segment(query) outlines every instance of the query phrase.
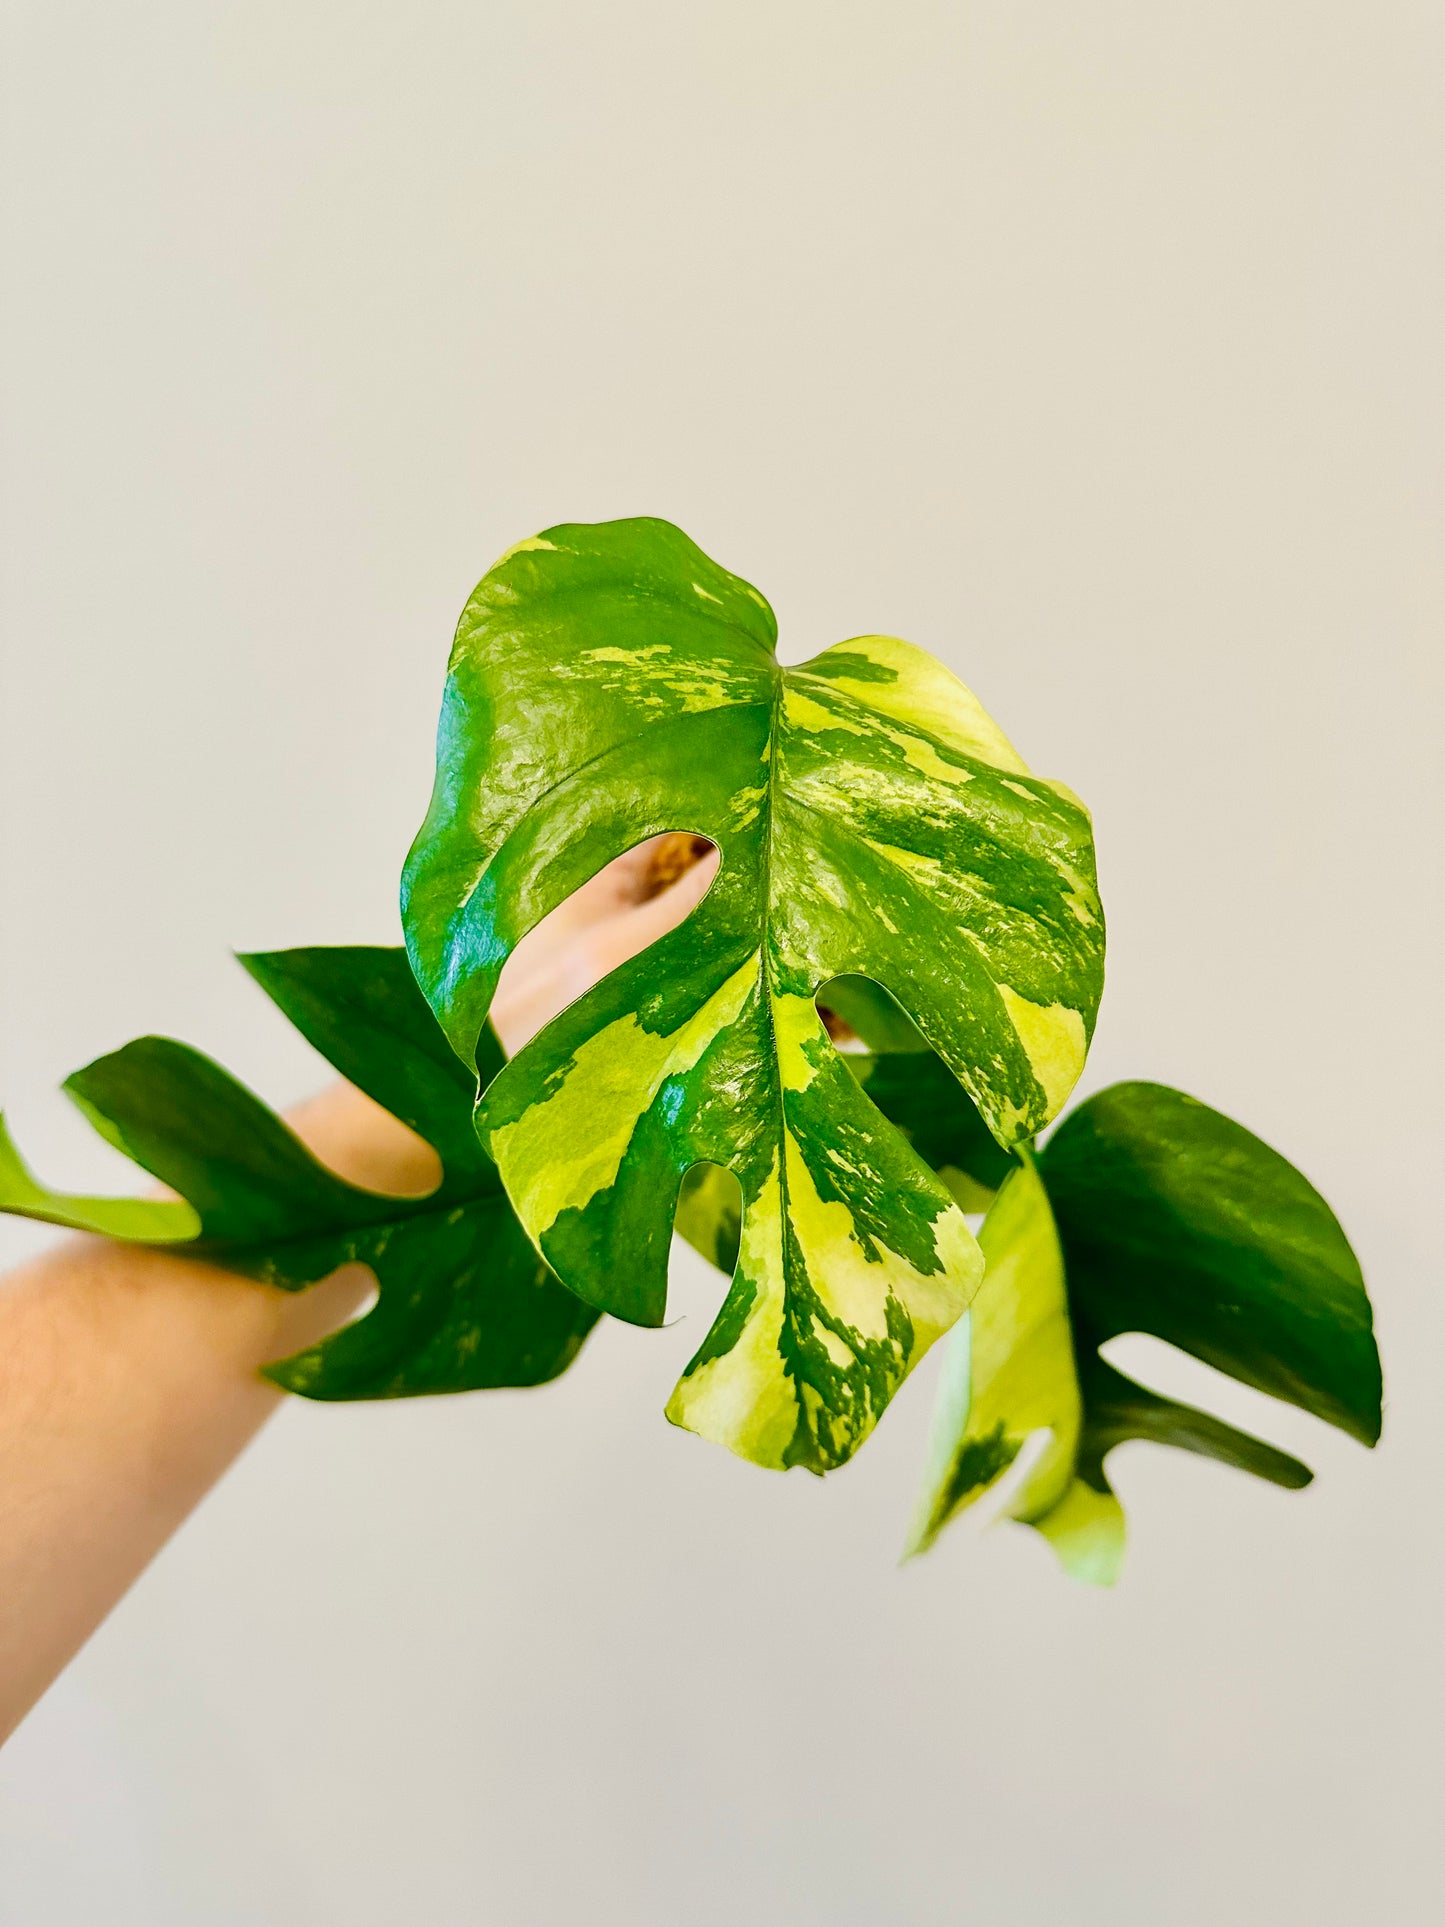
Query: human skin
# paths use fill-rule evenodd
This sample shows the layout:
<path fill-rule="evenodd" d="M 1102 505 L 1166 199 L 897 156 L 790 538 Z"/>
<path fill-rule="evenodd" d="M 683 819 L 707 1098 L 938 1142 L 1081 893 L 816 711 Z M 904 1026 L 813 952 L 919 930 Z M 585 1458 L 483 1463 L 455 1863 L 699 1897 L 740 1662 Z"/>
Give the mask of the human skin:
<path fill-rule="evenodd" d="M 258 1376 L 258 1367 L 313 1343 L 354 1316 L 374 1283 L 366 1268 L 351 1264 L 307 1291 L 293 1295 L 195 1260 L 89 1237 L 70 1237 L 0 1281 L 0 1740 L 14 1728 L 286 1395 Z M 700 901 L 717 869 L 716 855 L 686 836 L 654 839 L 611 864 L 520 943 L 502 976 L 492 1014 L 505 1047 L 512 1052 L 593 983 L 674 927 Z M 367 1188 L 417 1195 L 433 1188 L 441 1173 L 433 1150 L 354 1087 L 340 1082 L 287 1115 L 293 1129 L 325 1164 Z"/>

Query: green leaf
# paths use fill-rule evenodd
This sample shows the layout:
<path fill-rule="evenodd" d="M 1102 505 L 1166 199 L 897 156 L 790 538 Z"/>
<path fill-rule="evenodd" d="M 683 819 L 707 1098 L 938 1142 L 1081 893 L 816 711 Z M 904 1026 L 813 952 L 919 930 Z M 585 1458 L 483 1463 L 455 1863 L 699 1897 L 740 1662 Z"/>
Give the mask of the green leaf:
<path fill-rule="evenodd" d="M 378 1280 L 379 1299 L 368 1315 L 306 1351 L 267 1369 L 275 1382 L 318 1399 L 363 1398 L 541 1383 L 568 1365 L 597 1318 L 548 1272 L 521 1230 L 470 1124 L 473 1079 L 446 1045 L 399 949 L 340 948 L 300 950 L 246 958 L 245 965 L 315 1046 L 352 1081 L 434 1144 L 443 1163 L 443 1183 L 426 1198 L 396 1198 L 349 1184 L 317 1162 L 280 1119 L 211 1060 L 170 1039 L 144 1038 L 76 1073 L 64 1086 L 103 1137 L 183 1196 L 184 1203 L 68 1198 L 41 1188 L 0 1141 L 0 1208 L 140 1242 L 171 1244 L 250 1276 L 296 1291 L 354 1260 L 369 1265 Z M 502 1053 L 490 1036 L 483 1045 L 497 1063 Z"/>
<path fill-rule="evenodd" d="M 983 1288 L 950 1342 L 935 1415 L 928 1469 L 907 1549 L 923 1551 L 946 1522 L 997 1482 L 1032 1431 L 1048 1426 L 1051 1439 L 1008 1506 L 1008 1514 L 1043 1532 L 1075 1578 L 1111 1584 L 1123 1561 L 1125 1519 L 1105 1473 L 1105 1458 L 1119 1443 L 1141 1439 L 1201 1454 L 1292 1490 L 1310 1483 L 1311 1472 L 1293 1457 L 1208 1415 L 1140 1387 L 1098 1357 L 1098 1346 L 1124 1331 L 1147 1331 L 1372 1443 L 1379 1432 L 1380 1380 L 1367 1297 L 1355 1258 L 1327 1205 L 1292 1166 L 1243 1128 L 1182 1094 L 1153 1084 L 1122 1084 L 1090 1098 L 1062 1124 L 1037 1162 L 1041 1182 L 1010 1178 L 980 1233 L 989 1262 Z M 1066 1310 L 1074 1354 L 1066 1375 L 1057 1351 L 1041 1353 Z"/>
<path fill-rule="evenodd" d="M 923 652 L 889 637 L 861 637 L 787 670 L 774 657 L 775 625 L 765 600 L 663 521 L 557 527 L 511 550 L 482 581 L 461 618 L 444 699 L 434 799 L 403 879 L 404 918 L 416 974 L 459 1054 L 472 1059 L 502 964 L 524 934 L 612 858 L 655 833 L 686 830 L 719 846 L 722 867 L 707 897 L 687 922 L 572 1005 L 486 1088 L 478 1121 L 522 1221 L 560 1277 L 586 1301 L 642 1325 L 664 1318 L 668 1244 L 683 1174 L 701 1162 L 733 1171 L 743 1196 L 738 1270 L 717 1322 L 673 1395 L 668 1416 L 762 1464 L 827 1470 L 852 1454 L 925 1347 L 952 1324 L 975 1289 L 982 1263 L 957 1203 L 927 1164 L 885 1124 L 833 1049 L 814 1006 L 820 985 L 850 974 L 883 984 L 962 1083 L 1000 1145 L 1027 1138 L 1056 1112 L 1081 1069 L 1101 990 L 1103 941 L 1087 813 L 1069 793 L 1032 775 L 968 690 Z"/>
<path fill-rule="evenodd" d="M 1065 1120 L 1040 1156 L 1063 1243 L 1081 1351 L 1129 1330 L 1157 1336 L 1247 1384 L 1303 1409 L 1370 1445 L 1379 1438 L 1381 1420 L 1381 1375 L 1369 1301 L 1356 1257 L 1327 1203 L 1290 1163 L 1241 1126 L 1185 1094 L 1151 1082 L 1120 1083 L 1092 1097 Z"/>

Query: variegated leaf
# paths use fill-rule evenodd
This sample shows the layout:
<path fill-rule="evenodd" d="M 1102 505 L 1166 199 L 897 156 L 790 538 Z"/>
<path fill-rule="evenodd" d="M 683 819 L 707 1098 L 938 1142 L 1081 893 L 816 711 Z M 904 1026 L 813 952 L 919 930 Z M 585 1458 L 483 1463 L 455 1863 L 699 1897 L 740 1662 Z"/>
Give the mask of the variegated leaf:
<path fill-rule="evenodd" d="M 1047 1197 L 1032 1157 L 1025 1152 L 998 1192 L 979 1235 L 986 1260 L 985 1284 L 949 1339 L 930 1438 L 928 1469 L 906 1550 L 912 1555 L 926 1550 L 950 1519 L 977 1500 L 1008 1470 L 1032 1435 L 1045 1433 L 1042 1448 L 1012 1496 L 1009 1516 L 1027 1521 L 1044 1517 L 1060 1503 L 1071 1484 L 1082 1419 L 1082 1406 L 1074 1359 L 1063 1259 Z"/>
<path fill-rule="evenodd" d="M 663 521 L 557 527 L 512 549 L 478 585 L 458 628 L 443 707 L 435 797 L 405 872 L 404 915 L 416 975 L 459 1053 L 471 1061 L 502 965 L 522 936 L 611 858 L 660 831 L 692 831 L 720 847 L 718 879 L 692 918 L 565 1011 L 485 1090 L 478 1121 L 523 1223 L 559 1276 L 587 1302 L 642 1325 L 663 1320 L 669 1238 L 682 1176 L 700 1162 L 734 1171 L 743 1195 L 737 1274 L 719 1317 L 668 1405 L 671 1418 L 763 1464 L 826 1470 L 849 1457 L 925 1347 L 957 1318 L 976 1286 L 982 1263 L 957 1203 L 927 1164 L 884 1123 L 832 1047 L 814 1005 L 821 984 L 851 972 L 884 984 L 964 1086 L 1001 1145 L 1030 1136 L 1059 1109 L 1082 1065 L 1102 986 L 1103 936 L 1087 815 L 1074 796 L 1032 774 L 972 695 L 922 650 L 880 635 L 842 643 L 795 669 L 778 665 L 774 619 L 764 599 Z"/>
<path fill-rule="evenodd" d="M 947 1524 L 985 1498 L 1029 1447 L 1031 1458 L 1006 1502 L 1004 1517 L 1033 1526 L 1048 1538 L 1067 1573 L 1085 1582 L 1109 1585 L 1118 1575 L 1124 1548 L 1124 1514 L 1102 1474 L 1102 1452 L 1085 1479 L 1076 1468 L 1087 1419 L 1074 1351 L 1063 1258 L 1048 1198 L 1033 1159 L 1026 1155 L 1001 1188 L 979 1234 L 987 1265 L 983 1287 L 948 1339 L 930 1433 L 925 1475 L 906 1544 L 906 1557 L 926 1552 Z"/>

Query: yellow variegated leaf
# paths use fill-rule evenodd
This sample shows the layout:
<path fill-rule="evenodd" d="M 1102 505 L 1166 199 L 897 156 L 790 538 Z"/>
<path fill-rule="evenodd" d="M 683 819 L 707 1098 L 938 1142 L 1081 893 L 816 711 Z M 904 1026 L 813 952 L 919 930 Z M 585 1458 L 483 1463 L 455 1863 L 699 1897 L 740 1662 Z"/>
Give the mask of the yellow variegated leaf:
<path fill-rule="evenodd" d="M 674 1419 L 766 1465 L 836 1466 L 864 1439 L 904 1375 L 969 1302 L 982 1260 L 950 1188 L 881 1116 L 834 1052 L 814 1005 L 820 984 L 848 974 L 882 983 L 964 1086 L 1000 1145 L 1028 1136 L 1056 1112 L 1081 1068 L 1101 992 L 1103 939 L 1087 814 L 1067 791 L 1034 777 L 968 689 L 918 648 L 878 635 L 840 644 L 794 670 L 778 665 L 773 618 L 763 598 L 664 522 L 640 521 L 554 528 L 509 553 L 479 585 L 458 627 L 444 704 L 434 800 L 407 867 L 403 910 L 416 975 L 457 1050 L 470 1062 L 503 963 L 523 935 L 615 855 L 664 830 L 708 837 L 722 852 L 716 883 L 689 921 L 562 1013 L 485 1090 L 477 1121 L 523 1224 L 560 1278 L 585 1301 L 642 1325 L 663 1320 L 672 1218 L 683 1176 L 699 1163 L 730 1169 L 742 1185 L 742 1223 L 733 1289 L 668 1408 Z"/>
<path fill-rule="evenodd" d="M 1082 1418 L 1062 1255 L 1048 1199 L 1032 1159 L 1027 1153 L 999 1190 L 979 1234 L 987 1265 L 984 1286 L 949 1340 L 930 1441 L 928 1468 L 907 1551 L 925 1551 L 948 1521 L 976 1501 L 1008 1470 L 1032 1435 L 1047 1435 L 1009 1503 L 1008 1516 L 1033 1524 L 1051 1515 L 1070 1491 Z"/>

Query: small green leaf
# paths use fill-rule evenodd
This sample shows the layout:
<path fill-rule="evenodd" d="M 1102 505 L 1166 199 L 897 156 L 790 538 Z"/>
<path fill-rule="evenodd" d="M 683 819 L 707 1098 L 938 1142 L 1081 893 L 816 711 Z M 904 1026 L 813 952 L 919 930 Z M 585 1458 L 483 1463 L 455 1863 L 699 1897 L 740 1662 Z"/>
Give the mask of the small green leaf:
<path fill-rule="evenodd" d="M 762 1464 L 826 1470 L 850 1457 L 925 1348 L 957 1318 L 976 1286 L 982 1262 L 955 1198 L 928 1165 L 886 1126 L 835 1053 L 814 1006 L 821 985 L 851 975 L 883 984 L 964 1086 L 1000 1145 L 1026 1138 L 1054 1115 L 1081 1069 L 1102 986 L 1103 939 L 1088 818 L 1076 798 L 1033 775 L 971 694 L 925 653 L 890 637 L 859 637 L 789 670 L 776 662 L 774 619 L 764 599 L 663 521 L 556 527 L 510 551 L 478 586 L 458 626 L 442 715 L 435 796 L 404 875 L 404 919 L 416 974 L 458 1052 L 471 1061 L 502 965 L 523 935 L 612 858 L 657 832 L 690 830 L 721 849 L 718 879 L 690 919 L 566 1010 L 496 1076 L 482 1099 L 478 1123 L 523 1223 L 559 1276 L 585 1301 L 642 1325 L 664 1319 L 669 1238 L 684 1173 L 702 1162 L 733 1171 L 743 1196 L 738 1268 L 719 1318 L 674 1394 L 668 1416 Z"/>
<path fill-rule="evenodd" d="M 1181 1092 L 1153 1083 L 1129 1082 L 1099 1092 L 1066 1118 L 1040 1157 L 1063 1243 L 1081 1351 L 1130 1330 L 1158 1336 L 1244 1383 L 1296 1405 L 1370 1445 L 1380 1437 L 1381 1379 L 1370 1305 L 1357 1259 L 1327 1203 L 1295 1168 L 1246 1129 Z"/>
<path fill-rule="evenodd" d="M 210 1059 L 168 1039 L 144 1038 L 76 1073 L 64 1087 L 106 1139 L 183 1196 L 185 1203 L 68 1199 L 38 1187 L 0 1137 L 0 1207 L 142 1243 L 165 1243 L 289 1290 L 301 1289 L 352 1261 L 369 1265 L 378 1280 L 379 1301 L 364 1318 L 267 1371 L 286 1388 L 320 1399 L 379 1397 L 541 1383 L 570 1364 L 598 1315 L 558 1284 L 524 1236 L 471 1126 L 473 1080 L 441 1036 L 400 949 L 338 948 L 294 951 L 244 959 L 249 970 L 336 1068 L 431 1142 L 443 1161 L 443 1183 L 426 1198 L 396 1198 L 351 1185 L 317 1162 L 282 1121 Z M 501 1052 L 489 1035 L 484 1046 L 499 1063 Z"/>
<path fill-rule="evenodd" d="M 217 1064 L 187 1046 L 166 1038 L 146 1036 L 72 1074 L 63 1087 L 103 1138 L 189 1201 L 200 1217 L 197 1253 L 283 1250 L 293 1272 L 297 1262 L 290 1247 L 318 1229 L 323 1233 L 390 1210 L 390 1201 L 356 1190 L 318 1163 L 280 1119 Z M 323 1275 L 306 1265 L 305 1284 Z"/>

